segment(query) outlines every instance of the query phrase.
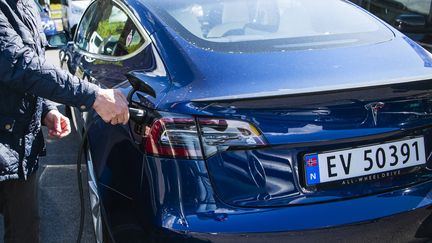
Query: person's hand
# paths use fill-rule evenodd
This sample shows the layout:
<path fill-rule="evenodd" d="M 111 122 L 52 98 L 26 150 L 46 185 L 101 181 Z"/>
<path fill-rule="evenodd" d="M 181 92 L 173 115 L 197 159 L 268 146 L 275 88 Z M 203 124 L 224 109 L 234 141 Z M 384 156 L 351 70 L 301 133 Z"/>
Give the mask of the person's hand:
<path fill-rule="evenodd" d="M 118 90 L 114 89 L 100 89 L 97 94 L 95 102 L 94 101 L 93 107 L 95 110 L 104 121 L 113 125 L 120 124 L 127 124 L 129 117 L 128 103 L 125 96 Z"/>
<path fill-rule="evenodd" d="M 45 116 L 43 120 L 43 123 L 47 126 L 48 130 L 48 135 L 51 137 L 61 138 L 65 137 L 70 134 L 71 130 L 70 122 L 68 118 L 60 113 L 59 111 L 55 110 L 50 110 Z"/>

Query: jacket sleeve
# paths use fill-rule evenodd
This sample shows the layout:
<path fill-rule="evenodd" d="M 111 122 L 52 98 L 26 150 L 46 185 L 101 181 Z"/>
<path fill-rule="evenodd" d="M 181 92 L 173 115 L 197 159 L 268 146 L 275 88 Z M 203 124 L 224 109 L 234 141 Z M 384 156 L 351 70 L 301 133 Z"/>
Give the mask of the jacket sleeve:
<path fill-rule="evenodd" d="M 49 100 L 45 99 L 44 98 L 42 105 L 42 117 L 41 115 L 42 121 L 43 121 L 47 113 L 52 110 L 58 110 L 56 104 L 53 102 Z"/>
<path fill-rule="evenodd" d="M 10 88 L 19 92 L 32 94 L 41 97 L 60 103 L 79 108 L 84 111 L 91 108 L 95 100 L 98 86 L 81 80 L 67 72 L 58 68 L 46 62 L 44 57 L 38 56 L 32 45 L 24 44 L 23 40 L 12 27 L 3 13 L 0 10 L 0 83 Z"/>

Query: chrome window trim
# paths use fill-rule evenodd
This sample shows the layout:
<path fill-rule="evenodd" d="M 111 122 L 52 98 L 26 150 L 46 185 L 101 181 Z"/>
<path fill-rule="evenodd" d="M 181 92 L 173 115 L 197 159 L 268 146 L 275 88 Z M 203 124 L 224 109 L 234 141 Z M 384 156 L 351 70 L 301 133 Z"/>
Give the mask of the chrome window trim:
<path fill-rule="evenodd" d="M 112 62 L 117 62 L 126 60 L 132 58 L 138 54 L 151 44 L 151 39 L 147 32 L 144 28 L 140 23 L 136 17 L 126 4 L 119 0 L 108 0 L 114 3 L 131 19 L 133 23 L 137 28 L 138 32 L 141 34 L 144 39 L 142 46 L 133 52 L 123 56 L 111 56 L 91 53 L 82 49 L 76 44 L 76 40 L 79 28 L 84 17 L 88 10 L 97 0 L 93 0 L 89 5 L 80 20 L 76 30 L 74 34 L 73 43 L 74 49 L 80 54 L 86 56 L 90 58 L 95 59 Z"/>

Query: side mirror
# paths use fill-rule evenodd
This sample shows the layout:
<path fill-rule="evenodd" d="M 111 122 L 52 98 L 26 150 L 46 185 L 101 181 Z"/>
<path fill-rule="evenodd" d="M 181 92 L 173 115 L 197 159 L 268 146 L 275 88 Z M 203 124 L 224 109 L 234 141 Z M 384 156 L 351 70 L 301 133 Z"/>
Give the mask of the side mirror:
<path fill-rule="evenodd" d="M 48 41 L 48 46 L 52 48 L 59 48 L 67 45 L 68 41 L 68 39 L 65 33 L 63 32 L 59 32 L 54 35 L 50 36 L 47 37 Z"/>
<path fill-rule="evenodd" d="M 408 14 L 402 14 L 396 17 L 395 20 L 395 25 L 400 31 L 405 32 L 424 32 L 424 28 L 426 27 L 426 20 L 425 16 L 418 14 L 410 13 Z"/>

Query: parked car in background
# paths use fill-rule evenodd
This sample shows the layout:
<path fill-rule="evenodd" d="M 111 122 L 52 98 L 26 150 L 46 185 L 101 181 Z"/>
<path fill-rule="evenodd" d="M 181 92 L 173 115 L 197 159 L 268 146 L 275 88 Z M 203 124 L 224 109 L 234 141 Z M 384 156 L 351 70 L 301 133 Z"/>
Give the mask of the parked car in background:
<path fill-rule="evenodd" d="M 142 91 L 132 96 L 130 106 L 151 111 L 151 120 L 132 120 L 125 126 L 113 126 L 102 121 L 95 112 L 82 113 L 76 108 L 71 112 L 73 122 L 78 131 L 88 130 L 87 156 L 92 214 L 98 242 L 328 242 L 408 242 L 415 239 L 432 237 L 432 56 L 411 39 L 352 3 L 340 0 L 99 0 L 91 3 L 85 12 L 73 40 L 60 53 L 62 67 L 84 80 L 109 88 L 120 88 L 126 96 L 132 89 L 126 78 L 144 83 L 155 91 L 156 98 Z"/>
<path fill-rule="evenodd" d="M 377 16 L 393 26 L 417 42 L 430 51 L 432 50 L 432 0 L 352 0 L 356 3 Z"/>
<path fill-rule="evenodd" d="M 57 30 L 56 25 L 53 19 L 50 17 L 49 13 L 49 9 L 46 8 L 41 6 L 39 3 L 40 2 L 35 1 L 38 10 L 41 18 L 42 26 L 44 30 L 44 32 L 47 38 L 49 38 L 54 35 L 57 34 Z"/>
<path fill-rule="evenodd" d="M 63 30 L 71 37 L 73 36 L 77 26 L 86 8 L 89 4 L 91 0 L 61 0 L 62 10 L 62 20 Z"/>

